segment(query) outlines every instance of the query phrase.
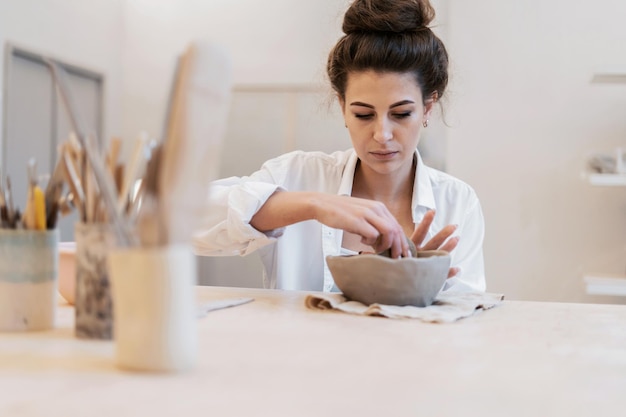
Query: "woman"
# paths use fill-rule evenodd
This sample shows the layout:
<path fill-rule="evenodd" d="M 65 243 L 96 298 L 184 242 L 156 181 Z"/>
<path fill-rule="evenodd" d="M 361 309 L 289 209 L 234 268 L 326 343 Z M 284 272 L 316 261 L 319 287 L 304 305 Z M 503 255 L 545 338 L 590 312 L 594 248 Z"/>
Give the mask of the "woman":
<path fill-rule="evenodd" d="M 199 255 L 244 255 L 258 250 L 265 267 L 264 283 L 267 288 L 332 291 L 335 287 L 325 261 L 325 256 L 391 249 L 392 257 L 411 256 L 405 236 L 409 236 L 419 249 L 440 249 L 452 251 L 452 269 L 443 290 L 485 291 L 485 284 L 482 249 L 484 226 L 480 204 L 473 190 L 466 184 L 444 173 L 425 166 L 417 150 L 421 129 L 426 128 L 434 106 L 443 95 L 447 84 L 448 57 L 444 45 L 427 26 L 435 16 L 429 0 L 355 0 L 344 15 L 342 37 L 330 53 L 327 68 L 332 87 L 336 93 L 354 149 L 329 154 L 296 151 L 268 161 L 250 177 L 222 179 L 212 184 L 209 210 L 202 227 L 193 240 Z"/>

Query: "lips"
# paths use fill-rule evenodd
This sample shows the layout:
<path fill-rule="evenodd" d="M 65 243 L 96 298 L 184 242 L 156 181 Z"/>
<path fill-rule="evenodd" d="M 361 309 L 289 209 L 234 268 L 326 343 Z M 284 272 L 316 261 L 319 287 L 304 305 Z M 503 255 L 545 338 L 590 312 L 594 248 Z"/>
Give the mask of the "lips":
<path fill-rule="evenodd" d="M 382 160 L 386 160 L 394 158 L 399 152 L 398 151 L 384 150 L 379 150 L 375 151 L 370 151 L 370 153 L 374 158 Z"/>

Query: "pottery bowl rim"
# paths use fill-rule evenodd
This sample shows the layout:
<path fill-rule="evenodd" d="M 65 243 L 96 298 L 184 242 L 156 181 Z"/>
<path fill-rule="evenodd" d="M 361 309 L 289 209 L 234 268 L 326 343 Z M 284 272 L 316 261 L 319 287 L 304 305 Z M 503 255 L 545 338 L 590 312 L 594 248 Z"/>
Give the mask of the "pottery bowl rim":
<path fill-rule="evenodd" d="M 394 259 L 374 254 L 348 255 L 330 255 L 326 257 L 329 269 L 337 287 L 347 298 L 367 304 L 378 303 L 382 304 L 423 306 L 430 305 L 441 290 L 447 278 L 450 262 L 450 253 L 442 250 L 431 250 L 427 251 L 418 251 L 417 257 L 410 257 Z M 363 279 L 358 274 L 346 273 L 345 268 L 352 269 L 354 264 L 358 268 L 363 268 L 363 264 L 372 266 L 372 262 L 379 265 L 386 275 L 391 276 L 400 286 L 389 286 L 389 280 L 369 280 L 364 286 L 354 285 L 356 279 Z M 432 268 L 432 272 L 427 272 L 422 269 L 427 265 Z M 404 273 L 397 273 L 397 271 L 411 271 L 411 276 Z"/>

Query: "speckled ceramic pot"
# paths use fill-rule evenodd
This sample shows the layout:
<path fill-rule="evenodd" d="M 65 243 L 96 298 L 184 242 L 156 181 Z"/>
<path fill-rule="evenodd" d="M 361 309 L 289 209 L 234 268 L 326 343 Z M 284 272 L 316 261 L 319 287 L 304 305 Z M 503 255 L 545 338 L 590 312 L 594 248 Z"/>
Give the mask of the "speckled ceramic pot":
<path fill-rule="evenodd" d="M 328 256 L 326 260 L 336 285 L 347 298 L 367 304 L 408 305 L 423 307 L 431 304 L 443 286 L 447 277 L 450 266 L 450 254 L 445 251 L 417 251 L 417 257 L 394 259 L 374 254 L 370 254 L 350 256 Z"/>
<path fill-rule="evenodd" d="M 75 308 L 75 335 L 80 338 L 110 340 L 113 336 L 113 302 L 107 264 L 107 254 L 109 249 L 113 244 L 113 237 L 110 224 L 91 224 L 79 222 L 75 226 L 76 254 L 76 262 L 75 271 L 76 275 L 74 304 Z"/>

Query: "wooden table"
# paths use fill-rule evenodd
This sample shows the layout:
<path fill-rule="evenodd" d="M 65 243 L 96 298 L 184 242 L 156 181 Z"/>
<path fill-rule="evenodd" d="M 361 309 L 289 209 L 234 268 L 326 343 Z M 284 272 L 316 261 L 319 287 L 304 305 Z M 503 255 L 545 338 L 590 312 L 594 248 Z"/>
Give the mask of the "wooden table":
<path fill-rule="evenodd" d="M 213 312 L 198 321 L 200 357 L 195 370 L 180 374 L 131 373 L 116 369 L 113 360 L 114 342 L 80 340 L 73 337 L 73 309 L 68 305 L 59 308 L 57 329 L 49 332 L 0 334 L 0 416 L 293 416 L 626 416 L 626 306 L 506 301 L 500 306 L 452 324 L 427 324 L 412 320 L 398 320 L 307 310 L 303 301 L 306 293 L 227 288 L 198 287 L 199 301 L 247 296 L 256 298 L 253 303 Z"/>

